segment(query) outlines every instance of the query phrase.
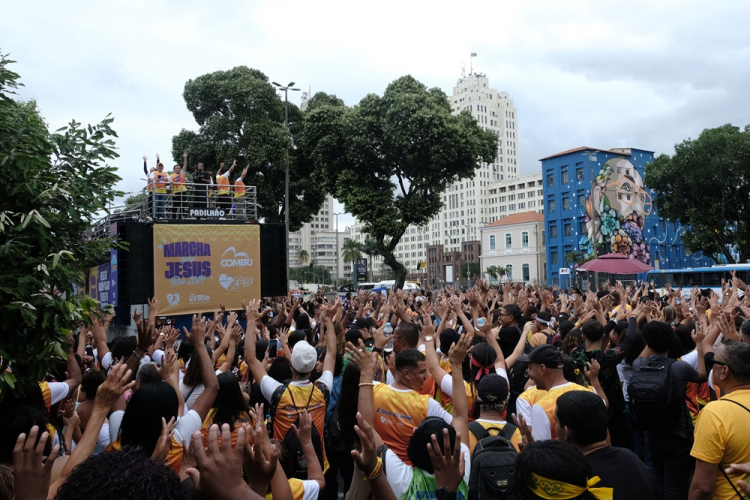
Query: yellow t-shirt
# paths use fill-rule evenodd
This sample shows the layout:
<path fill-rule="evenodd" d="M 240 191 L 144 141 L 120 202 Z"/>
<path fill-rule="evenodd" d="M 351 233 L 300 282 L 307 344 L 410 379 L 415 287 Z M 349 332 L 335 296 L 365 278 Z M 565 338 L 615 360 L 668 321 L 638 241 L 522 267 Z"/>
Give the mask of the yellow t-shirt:
<path fill-rule="evenodd" d="M 586 387 L 573 383 L 568 383 L 564 385 L 555 387 L 545 393 L 532 404 L 532 415 L 531 422 L 533 435 L 535 439 L 557 439 L 556 427 L 554 420 L 554 414 L 557 398 L 563 394 L 571 391 L 582 390 L 591 392 L 595 392 L 592 387 Z M 549 432 L 552 437 L 537 437 L 545 433 L 541 428 L 543 423 L 546 427 L 546 422 L 536 419 L 540 412 L 536 409 L 537 407 L 544 411 L 549 422 Z"/>
<path fill-rule="evenodd" d="M 303 386 L 289 384 L 279 400 L 273 420 L 273 434 L 276 439 L 283 440 L 286 435 L 301 413 L 306 408 L 320 437 L 320 443 L 324 458 L 323 471 L 326 472 L 329 466 L 325 452 L 324 433 L 324 422 L 327 405 L 326 396 L 316 384 L 307 384 Z M 313 393 L 311 398 L 311 390 Z"/>
<path fill-rule="evenodd" d="M 474 421 L 480 424 L 486 429 L 496 428 L 502 430 L 505 426 L 507 422 L 500 422 L 485 420 L 480 418 Z M 511 444 L 520 452 L 519 444 L 522 442 L 522 436 L 520 430 L 516 429 L 510 440 Z M 470 430 L 469 435 L 469 448 L 472 455 L 475 447 L 478 441 L 475 435 Z M 494 436 L 499 434 L 499 432 L 495 430 L 490 430 L 489 433 Z"/>
<path fill-rule="evenodd" d="M 725 400 L 733 400 L 750 409 L 750 390 L 737 390 L 723 396 L 720 400 L 711 402 L 698 414 L 695 430 L 695 439 L 691 454 L 695 458 L 711 464 L 719 464 L 719 468 L 723 469 L 734 463 L 750 462 L 750 413 L 738 405 Z M 737 499 L 736 493 L 728 483 L 721 470 L 717 470 L 716 481 L 715 499 Z M 747 480 L 744 476 L 728 475 L 734 484 L 739 479 Z"/>
<path fill-rule="evenodd" d="M 374 427 L 386 445 L 403 461 L 409 465 L 407 450 L 409 442 L 415 430 L 428 415 L 429 396 L 420 394 L 416 391 L 398 391 L 385 384 L 377 383 L 373 386 L 375 413 Z"/>

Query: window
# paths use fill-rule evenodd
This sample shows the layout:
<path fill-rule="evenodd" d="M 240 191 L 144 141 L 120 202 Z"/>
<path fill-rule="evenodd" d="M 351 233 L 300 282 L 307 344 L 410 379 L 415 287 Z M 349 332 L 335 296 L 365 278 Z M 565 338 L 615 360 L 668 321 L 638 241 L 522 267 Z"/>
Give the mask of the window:
<path fill-rule="evenodd" d="M 505 236 L 505 248 L 506 250 L 510 250 L 512 247 L 512 237 L 511 233 L 506 233 Z"/>
<path fill-rule="evenodd" d="M 565 223 L 564 226 L 564 233 L 565 237 L 569 237 L 572 236 L 572 225 L 569 223 Z"/>
<path fill-rule="evenodd" d="M 555 201 L 552 199 L 551 198 L 548 202 L 548 209 L 549 213 L 554 213 L 555 211 Z"/>
<path fill-rule="evenodd" d="M 585 207 L 586 200 L 584 194 L 578 194 L 578 207 L 580 208 Z"/>
<path fill-rule="evenodd" d="M 587 234 L 586 222 L 581 221 L 580 223 L 579 221 L 579 236 Z"/>
<path fill-rule="evenodd" d="M 562 199 L 563 205 L 563 210 L 569 210 L 570 208 L 570 201 L 569 197 L 565 197 Z"/>
<path fill-rule="evenodd" d="M 577 168 L 576 170 L 577 180 L 579 181 L 583 181 L 584 179 L 584 173 L 582 168 Z"/>
<path fill-rule="evenodd" d="M 568 182 L 568 172 L 567 170 L 563 170 L 561 173 L 561 183 L 563 184 L 567 184 Z"/>
<path fill-rule="evenodd" d="M 489 238 L 489 247 L 490 251 L 495 251 L 496 249 L 496 236 L 494 235 L 490 235 Z"/>
<path fill-rule="evenodd" d="M 554 178 L 553 174 L 549 174 L 547 177 L 547 184 L 550 188 L 551 187 L 554 185 Z"/>
<path fill-rule="evenodd" d="M 529 244 L 529 233 L 525 231 L 523 231 L 521 237 L 522 235 L 522 247 L 524 248 L 528 248 Z"/>
<path fill-rule="evenodd" d="M 522 265 L 522 278 L 524 282 L 526 282 L 530 281 L 530 266 L 527 262 Z"/>
<path fill-rule="evenodd" d="M 513 279 L 513 268 L 512 264 L 508 264 L 507 266 L 506 264 L 506 277 L 509 281 Z"/>
<path fill-rule="evenodd" d="M 551 251 L 551 258 L 552 264 L 557 264 L 558 262 L 558 253 L 556 250 L 552 250 L 554 251 Z"/>
<path fill-rule="evenodd" d="M 555 225 L 551 225 L 550 228 L 550 238 L 557 238 L 557 230 Z"/>

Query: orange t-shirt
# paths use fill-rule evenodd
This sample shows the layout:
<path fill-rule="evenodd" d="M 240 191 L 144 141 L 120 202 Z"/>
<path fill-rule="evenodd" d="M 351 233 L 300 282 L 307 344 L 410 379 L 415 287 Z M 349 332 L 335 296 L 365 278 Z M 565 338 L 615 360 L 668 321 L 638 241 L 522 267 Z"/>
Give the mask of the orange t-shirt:
<path fill-rule="evenodd" d="M 324 472 L 328 469 L 328 462 L 325 454 L 324 431 L 324 424 L 327 405 L 327 396 L 328 390 L 324 385 L 308 383 L 304 385 L 289 384 L 285 390 L 283 385 L 276 389 L 284 391 L 279 400 L 273 419 L 273 435 L 276 439 L 283 440 L 287 433 L 300 415 L 302 410 L 306 408 L 319 435 L 324 458 L 323 468 Z M 314 392 L 311 398 L 311 390 Z"/>

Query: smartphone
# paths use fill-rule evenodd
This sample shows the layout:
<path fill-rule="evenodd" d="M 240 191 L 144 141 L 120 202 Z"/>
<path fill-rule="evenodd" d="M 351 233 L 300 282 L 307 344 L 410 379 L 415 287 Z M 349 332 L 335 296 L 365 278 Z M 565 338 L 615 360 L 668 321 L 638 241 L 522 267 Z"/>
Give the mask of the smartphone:
<path fill-rule="evenodd" d="M 269 342 L 268 346 L 269 352 L 269 358 L 276 358 L 281 347 L 279 339 L 271 339 Z"/>

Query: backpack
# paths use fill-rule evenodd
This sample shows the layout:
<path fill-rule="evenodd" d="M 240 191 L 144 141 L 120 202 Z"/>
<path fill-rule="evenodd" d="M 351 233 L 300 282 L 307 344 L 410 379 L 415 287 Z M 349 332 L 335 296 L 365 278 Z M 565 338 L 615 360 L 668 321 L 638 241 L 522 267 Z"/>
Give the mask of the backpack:
<path fill-rule="evenodd" d="M 476 437 L 477 441 L 471 460 L 470 480 L 468 485 L 469 493 L 468 500 L 493 499 L 505 499 L 510 497 L 514 480 L 514 465 L 518 453 L 510 441 L 516 429 L 515 425 L 508 423 L 501 429 L 496 427 L 486 429 L 477 421 L 470 423 L 469 430 Z M 501 432 L 497 435 L 490 435 L 490 430 L 496 430 Z"/>
<path fill-rule="evenodd" d="M 633 373 L 628 386 L 628 397 L 630 408 L 639 427 L 645 431 L 670 431 L 677 423 L 684 405 L 675 390 L 672 378 L 671 367 L 675 361 L 668 358 L 664 360 L 649 360 Z"/>
<path fill-rule="evenodd" d="M 307 463 L 302 445 L 291 426 L 283 437 L 278 436 L 274 436 L 277 439 L 281 439 L 289 455 L 289 459 L 291 464 L 290 476 L 302 480 L 307 480 Z M 273 435 L 273 422 L 281 397 L 288 388 L 288 383 L 278 387 L 272 397 L 270 414 L 271 418 L 268 423 L 269 433 Z M 317 457 L 322 467 L 324 463 L 324 458 L 320 435 L 314 423 L 311 427 L 311 440 Z M 308 402 L 303 406 L 298 406 L 294 400 L 292 392 L 289 392 L 293 406 L 299 410 L 308 408 L 316 389 L 321 390 L 319 386 L 313 385 Z M 300 425 L 300 415 L 293 424 L 299 429 Z M 328 397 L 327 391 L 320 391 L 324 394 L 327 403 Z"/>

